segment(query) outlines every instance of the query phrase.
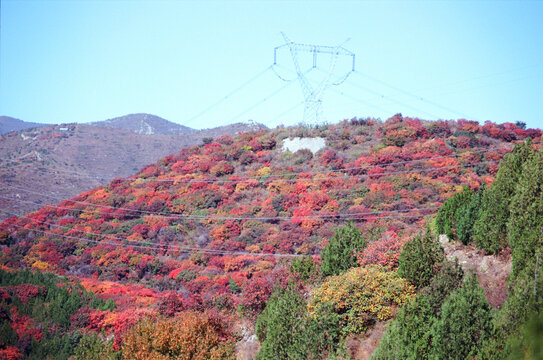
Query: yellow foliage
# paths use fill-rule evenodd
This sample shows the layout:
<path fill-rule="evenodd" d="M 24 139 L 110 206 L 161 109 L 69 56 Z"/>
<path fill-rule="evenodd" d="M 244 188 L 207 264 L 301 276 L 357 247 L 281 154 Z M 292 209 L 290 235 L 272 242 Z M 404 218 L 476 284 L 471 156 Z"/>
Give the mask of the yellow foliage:
<path fill-rule="evenodd" d="M 252 265 L 250 265 L 247 269 L 248 274 L 253 274 L 266 271 L 271 271 L 269 270 L 273 269 L 274 265 L 271 261 L 263 260 L 261 260 L 256 263 Z"/>
<path fill-rule="evenodd" d="M 313 245 L 307 242 L 304 242 L 303 244 L 296 249 L 296 253 L 299 254 L 303 254 L 310 255 L 312 250 L 313 250 Z"/>
<path fill-rule="evenodd" d="M 245 251 L 253 253 L 257 253 L 261 251 L 261 250 L 260 246 L 256 244 L 254 244 L 247 246 L 245 249 Z"/>
<path fill-rule="evenodd" d="M 50 264 L 47 263 L 43 261 L 39 260 L 37 260 L 32 264 L 32 268 L 33 267 L 42 271 L 45 271 L 50 269 L 51 268 Z"/>
<path fill-rule="evenodd" d="M 173 203 L 170 207 L 172 213 L 183 213 L 185 211 L 186 205 L 182 203 L 178 205 L 173 205 Z"/>
<path fill-rule="evenodd" d="M 79 218 L 85 220 L 91 220 L 96 218 L 97 213 L 93 212 L 83 212 L 79 214 Z"/>
<path fill-rule="evenodd" d="M 108 312 L 104 318 L 102 322 L 102 325 L 105 327 L 114 327 L 117 321 L 118 314 L 113 312 Z"/>
<path fill-rule="evenodd" d="M 377 321 L 389 320 L 394 314 L 396 308 L 412 298 L 415 293 L 414 287 L 394 272 L 389 271 L 379 266 L 371 265 L 366 267 L 353 268 L 343 274 L 327 278 L 321 287 L 315 290 L 308 310 L 313 313 L 326 304 L 330 304 L 336 313 L 341 315 L 345 333 L 363 333 Z"/>
<path fill-rule="evenodd" d="M 271 192 L 278 193 L 290 193 L 294 192 L 295 188 L 295 186 L 291 183 L 287 182 L 283 179 L 279 179 L 281 180 L 275 180 L 270 182 L 267 187 L 267 190 Z"/>
<path fill-rule="evenodd" d="M 365 198 L 360 198 L 362 197 L 354 199 L 354 205 L 358 205 L 362 204 L 362 203 L 364 199 Z"/>
<path fill-rule="evenodd" d="M 267 176 L 271 174 L 271 169 L 268 167 L 262 167 L 256 171 L 257 176 Z"/>

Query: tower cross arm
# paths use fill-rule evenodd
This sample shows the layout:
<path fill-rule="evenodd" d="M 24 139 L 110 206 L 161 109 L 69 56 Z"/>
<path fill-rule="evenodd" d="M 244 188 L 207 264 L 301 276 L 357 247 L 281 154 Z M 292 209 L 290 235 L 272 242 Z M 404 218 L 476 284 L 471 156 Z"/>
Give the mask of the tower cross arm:
<path fill-rule="evenodd" d="M 337 55 L 354 56 L 354 53 L 340 46 L 330 46 L 314 45 L 306 44 L 292 43 L 288 45 L 296 51 L 307 52 L 313 52 L 329 54 Z"/>

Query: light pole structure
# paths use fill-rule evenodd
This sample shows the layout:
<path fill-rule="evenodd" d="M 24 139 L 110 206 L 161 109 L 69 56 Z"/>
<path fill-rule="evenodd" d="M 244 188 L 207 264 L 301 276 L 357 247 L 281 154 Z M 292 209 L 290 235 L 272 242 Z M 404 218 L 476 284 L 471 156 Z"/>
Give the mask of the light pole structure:
<path fill-rule="evenodd" d="M 277 66 L 278 56 L 278 50 L 285 47 L 289 48 L 297 78 L 300 84 L 304 98 L 304 111 L 303 122 L 311 124 L 319 124 L 322 118 L 322 99 L 324 91 L 330 86 L 337 86 L 344 82 L 351 73 L 355 71 L 355 54 L 343 47 L 342 44 L 335 46 L 327 46 L 296 43 L 292 41 L 282 32 L 285 44 L 274 48 L 274 66 Z M 326 54 L 330 57 L 327 71 L 324 71 L 324 77 L 313 83 L 308 79 L 307 74 L 312 70 L 317 68 L 319 54 Z M 350 70 L 342 72 L 341 76 L 336 76 L 336 66 L 339 57 L 352 57 L 352 66 Z M 312 57 L 312 66 L 308 68 L 302 68 L 298 57 L 303 53 L 308 54 Z M 278 75 L 283 80 L 284 78 Z"/>

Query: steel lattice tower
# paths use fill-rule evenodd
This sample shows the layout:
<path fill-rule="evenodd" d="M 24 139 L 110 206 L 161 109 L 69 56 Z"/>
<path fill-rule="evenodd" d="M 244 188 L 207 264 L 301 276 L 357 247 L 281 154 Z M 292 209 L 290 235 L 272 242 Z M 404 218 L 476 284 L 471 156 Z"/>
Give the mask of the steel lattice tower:
<path fill-rule="evenodd" d="M 325 90 L 332 85 L 339 85 L 344 82 L 351 73 L 355 71 L 355 54 L 345 48 L 341 45 L 333 46 L 325 46 L 296 43 L 292 41 L 282 32 L 285 44 L 274 48 L 274 66 L 277 66 L 277 51 L 282 48 L 288 47 L 291 55 L 295 71 L 303 93 L 304 99 L 304 111 L 303 122 L 311 124 L 319 124 L 322 118 L 322 97 Z M 328 71 L 324 72 L 324 77 L 316 83 L 311 83 L 307 77 L 308 72 L 317 67 L 317 59 L 319 54 L 326 54 L 330 55 L 330 61 L 328 67 Z M 335 76 L 337 60 L 340 56 L 352 57 L 352 69 L 341 76 L 337 82 L 338 76 Z M 312 55 L 313 65 L 308 69 L 302 68 L 299 61 L 299 53 L 307 53 Z M 285 79 L 278 75 L 283 81 Z"/>

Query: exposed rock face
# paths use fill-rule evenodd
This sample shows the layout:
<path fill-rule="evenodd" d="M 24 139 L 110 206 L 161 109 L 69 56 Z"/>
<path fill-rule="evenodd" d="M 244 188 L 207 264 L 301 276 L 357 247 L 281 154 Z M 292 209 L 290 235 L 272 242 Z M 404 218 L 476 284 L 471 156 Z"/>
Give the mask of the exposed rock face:
<path fill-rule="evenodd" d="M 452 260 L 457 259 L 459 263 L 465 271 L 473 271 L 477 276 L 482 287 L 484 288 L 486 297 L 490 305 L 496 308 L 501 308 L 507 297 L 507 279 L 512 269 L 511 254 L 506 252 L 498 255 L 485 255 L 483 251 L 472 246 L 467 246 L 459 242 L 450 242 L 446 235 L 440 235 L 439 240 L 444 248 L 446 256 Z"/>
<path fill-rule="evenodd" d="M 287 139 L 283 140 L 282 149 L 284 151 L 289 151 L 294 153 L 295 152 L 302 149 L 308 149 L 314 154 L 326 147 L 325 139 L 321 137 L 309 138 L 304 138 L 296 137 L 292 139 Z"/>

